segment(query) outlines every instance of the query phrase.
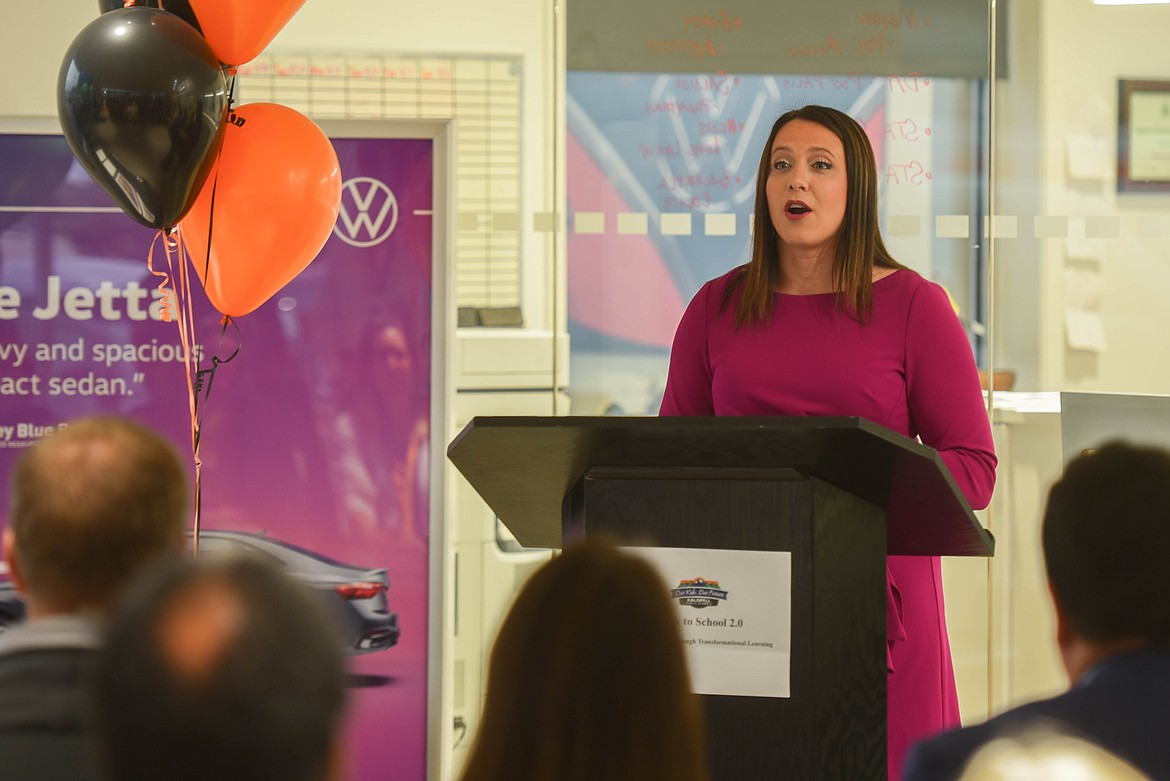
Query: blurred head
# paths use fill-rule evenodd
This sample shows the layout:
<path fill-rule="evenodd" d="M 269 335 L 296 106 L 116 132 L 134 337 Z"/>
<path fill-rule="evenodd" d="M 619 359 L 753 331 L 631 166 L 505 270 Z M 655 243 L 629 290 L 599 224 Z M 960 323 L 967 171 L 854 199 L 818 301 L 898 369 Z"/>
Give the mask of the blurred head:
<path fill-rule="evenodd" d="M 827 106 L 809 105 L 783 113 L 774 123 L 762 152 L 757 172 L 752 254 L 744 279 L 744 293 L 736 318 L 740 324 L 764 319 L 770 314 L 772 295 L 780 280 L 780 252 L 785 243 L 795 246 L 808 241 L 833 247 L 833 280 L 848 308 L 861 316 L 870 309 L 873 266 L 901 268 L 888 253 L 880 236 L 876 163 L 872 147 L 863 128 L 847 114 Z M 809 185 L 805 191 L 811 193 L 813 213 L 800 219 L 784 209 L 790 200 L 802 201 L 801 185 L 818 182 L 831 182 L 828 188 Z M 830 169 L 823 166 L 832 157 Z"/>
<path fill-rule="evenodd" d="M 1085 740 L 1039 727 L 1016 736 L 1004 737 L 991 741 L 978 750 L 968 762 L 959 781 L 1148 781 L 1147 776 L 1115 755 Z"/>
<path fill-rule="evenodd" d="M 665 583 L 649 564 L 607 543 L 591 540 L 568 548 L 530 577 L 502 624 L 491 655 L 485 706 L 474 746 L 463 777 L 465 781 L 535 781 L 539 780 L 688 781 L 707 778 L 698 698 L 691 693 L 681 637 Z"/>
<path fill-rule="evenodd" d="M 1049 492 L 1042 532 L 1047 577 L 1061 618 L 1079 638 L 1100 644 L 1139 639 L 1149 644 L 1170 643 L 1170 500 L 1170 451 L 1113 442 L 1073 460 Z"/>
<path fill-rule="evenodd" d="M 336 740 L 344 702 L 343 672 L 338 641 L 323 609 L 308 590 L 268 564 L 252 557 L 198 559 L 156 569 L 133 588 L 111 618 L 98 666 L 97 721 L 110 777 L 122 781 L 324 781 L 337 769 Z"/>
<path fill-rule="evenodd" d="M 162 554 L 177 554 L 182 550 L 184 524 L 187 513 L 187 476 L 174 450 L 163 437 L 136 423 L 112 416 L 81 419 L 44 437 L 19 457 L 11 476 L 10 528 L 5 533 L 5 550 L 15 581 L 27 595 L 31 614 L 104 608 L 143 566 Z"/>

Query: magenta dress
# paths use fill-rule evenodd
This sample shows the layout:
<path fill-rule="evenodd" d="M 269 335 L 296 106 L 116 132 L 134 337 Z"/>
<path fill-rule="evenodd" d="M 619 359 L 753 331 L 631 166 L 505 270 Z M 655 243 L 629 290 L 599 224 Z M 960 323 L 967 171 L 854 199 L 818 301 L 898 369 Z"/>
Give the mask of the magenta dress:
<path fill-rule="evenodd" d="M 735 329 L 734 319 L 741 288 L 734 289 L 723 307 L 724 294 L 740 269 L 705 284 L 690 303 L 676 332 L 660 415 L 817 416 L 861 417 L 935 448 L 973 508 L 984 508 L 991 499 L 997 461 L 977 371 L 968 339 L 943 289 L 906 268 L 874 282 L 872 316 L 864 325 L 838 309 L 836 295 L 775 295 L 773 314 L 766 324 Z M 903 758 L 911 743 L 960 722 L 944 609 L 940 561 L 936 557 L 888 556 L 887 571 L 889 779 L 899 779 Z"/>

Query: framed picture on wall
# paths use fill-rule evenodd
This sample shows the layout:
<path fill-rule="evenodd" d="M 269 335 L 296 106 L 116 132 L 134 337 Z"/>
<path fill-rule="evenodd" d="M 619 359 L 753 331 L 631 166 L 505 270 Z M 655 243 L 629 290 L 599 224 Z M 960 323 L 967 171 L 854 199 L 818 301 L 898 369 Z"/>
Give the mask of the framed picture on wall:
<path fill-rule="evenodd" d="M 1119 80 L 1118 170 L 1117 191 L 1122 192 L 1170 192 L 1170 81 Z"/>

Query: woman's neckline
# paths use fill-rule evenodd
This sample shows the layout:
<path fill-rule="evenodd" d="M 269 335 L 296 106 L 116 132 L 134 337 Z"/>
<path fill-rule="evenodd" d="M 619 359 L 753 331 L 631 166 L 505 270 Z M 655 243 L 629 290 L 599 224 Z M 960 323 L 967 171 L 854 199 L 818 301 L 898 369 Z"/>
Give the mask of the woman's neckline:
<path fill-rule="evenodd" d="M 836 296 L 838 292 L 810 293 L 787 293 L 779 291 L 773 291 L 775 295 L 797 298 L 810 299 L 827 296 Z M 872 286 L 876 287 L 882 285 L 888 280 L 898 275 L 904 269 L 891 269 L 889 273 L 872 282 Z"/>

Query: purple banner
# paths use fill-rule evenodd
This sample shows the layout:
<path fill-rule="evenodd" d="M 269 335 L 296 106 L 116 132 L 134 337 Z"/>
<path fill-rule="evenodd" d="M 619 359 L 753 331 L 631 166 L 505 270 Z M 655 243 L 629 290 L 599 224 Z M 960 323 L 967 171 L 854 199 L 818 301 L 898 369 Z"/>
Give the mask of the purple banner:
<path fill-rule="evenodd" d="M 197 353 L 205 370 L 240 347 L 235 359 L 218 366 L 202 404 L 202 529 L 244 532 L 207 543 L 207 548 L 255 545 L 285 561 L 305 581 L 326 579 L 342 604 L 352 648 L 347 779 L 426 778 L 428 580 L 431 388 L 432 141 L 422 139 L 333 139 L 345 182 L 341 215 L 325 248 L 308 268 L 260 308 L 224 331 L 193 274 Z M 75 162 L 60 136 L 0 135 L 0 469 L 6 477 L 15 458 L 41 434 L 78 415 L 106 412 L 132 416 L 168 435 L 182 454 L 192 453 L 189 398 L 177 325 L 160 319 L 156 279 L 146 270 L 153 234 L 120 212 Z M 0 488 L 0 530 L 8 524 L 7 480 Z M 161 241 L 154 251 L 155 268 L 166 268 Z M 378 584 L 385 569 L 389 587 Z"/>

